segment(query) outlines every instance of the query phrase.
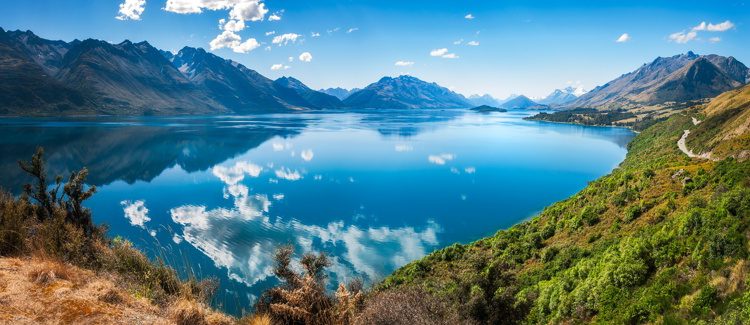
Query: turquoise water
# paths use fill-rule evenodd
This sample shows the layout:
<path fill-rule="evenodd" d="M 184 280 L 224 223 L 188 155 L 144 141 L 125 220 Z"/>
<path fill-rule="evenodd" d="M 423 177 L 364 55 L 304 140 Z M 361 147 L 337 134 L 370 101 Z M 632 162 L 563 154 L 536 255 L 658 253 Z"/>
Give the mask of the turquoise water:
<path fill-rule="evenodd" d="M 548 205 L 580 190 L 590 181 L 611 171 L 623 159 L 632 134 L 629 130 L 523 121 L 526 112 L 480 114 L 461 110 L 289 114 L 235 117 L 24 119 L 0 119 L 0 186 L 17 191 L 27 180 L 19 172 L 15 161 L 28 158 L 38 145 L 46 148 L 50 172 L 60 175 L 87 165 L 91 173 L 90 181 L 99 191 L 88 203 L 97 222 L 109 224 L 109 235 L 126 237 L 138 247 L 173 264 L 185 274 L 218 277 L 222 285 L 215 302 L 232 314 L 248 308 L 263 290 L 276 283 L 272 273 L 274 248 L 290 243 L 299 251 L 327 251 L 333 262 L 330 276 L 334 283 L 359 277 L 372 284 L 399 267 L 451 242 L 470 242 L 527 219 Z"/>

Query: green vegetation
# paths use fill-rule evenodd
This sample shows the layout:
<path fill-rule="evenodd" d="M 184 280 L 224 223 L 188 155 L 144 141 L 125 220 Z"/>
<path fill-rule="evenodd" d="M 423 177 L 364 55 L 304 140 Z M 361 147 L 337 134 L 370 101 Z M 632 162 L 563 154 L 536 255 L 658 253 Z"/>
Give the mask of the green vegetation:
<path fill-rule="evenodd" d="M 608 111 L 602 111 L 591 108 L 576 108 L 578 109 L 567 110 L 550 113 L 543 112 L 525 119 L 530 120 L 577 124 L 597 126 L 626 126 L 631 127 L 635 130 L 643 130 L 663 119 L 648 116 L 644 118 L 639 118 L 633 112 L 624 110 Z"/>
<path fill-rule="evenodd" d="M 666 323 L 671 324 L 712 322 L 738 324 L 750 320 L 750 262 L 750 161 L 735 159 L 737 151 L 750 149 L 742 134 L 715 143 L 733 142 L 733 152 L 723 152 L 720 161 L 694 160 L 686 157 L 677 148 L 676 143 L 685 129 L 691 129 L 706 141 L 713 141 L 741 112 L 731 109 L 717 115 L 717 121 L 693 125 L 690 117 L 703 115 L 696 108 L 676 115 L 645 130 L 632 141 L 625 161 L 609 175 L 592 182 L 583 190 L 570 198 L 552 205 L 533 219 L 467 245 L 453 245 L 405 266 L 386 279 L 378 289 L 383 292 L 406 287 L 419 288 L 447 300 L 463 320 L 482 323 Z M 615 115 L 627 113 L 611 112 L 598 115 L 605 120 Z M 592 112 L 578 111 L 566 116 Z"/>

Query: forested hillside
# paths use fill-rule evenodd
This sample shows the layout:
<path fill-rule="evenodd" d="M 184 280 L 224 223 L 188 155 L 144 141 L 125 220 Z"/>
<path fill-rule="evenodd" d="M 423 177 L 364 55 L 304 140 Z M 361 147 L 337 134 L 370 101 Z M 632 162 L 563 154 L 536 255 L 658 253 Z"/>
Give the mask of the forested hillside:
<path fill-rule="evenodd" d="M 675 115 L 645 130 L 631 142 L 626 160 L 610 174 L 595 181 L 579 193 L 547 208 L 538 217 L 468 245 L 457 244 L 433 253 L 400 269 L 382 283 L 380 290 L 408 287 L 419 287 L 447 300 L 464 320 L 485 323 L 573 323 L 582 322 L 613 323 L 684 323 L 702 320 L 738 324 L 750 318 L 750 271 L 748 239 L 750 235 L 750 175 L 748 117 L 749 87 L 723 94 L 708 105 L 700 105 Z M 692 151 L 706 154 L 710 159 L 688 158 L 676 145 L 686 129 L 691 131 L 686 143 Z"/>

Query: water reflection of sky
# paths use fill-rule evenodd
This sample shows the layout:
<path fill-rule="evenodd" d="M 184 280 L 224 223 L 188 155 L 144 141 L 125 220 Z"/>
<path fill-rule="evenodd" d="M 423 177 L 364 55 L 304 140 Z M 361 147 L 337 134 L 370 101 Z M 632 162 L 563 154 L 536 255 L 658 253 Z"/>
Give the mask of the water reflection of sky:
<path fill-rule="evenodd" d="M 223 289 L 217 301 L 232 313 L 247 307 L 262 290 L 274 284 L 272 273 L 274 250 L 281 245 L 292 244 L 300 251 L 325 251 L 332 255 L 332 279 L 339 281 L 355 278 L 376 281 L 403 264 L 453 242 L 468 242 L 507 227 L 582 188 L 589 181 L 608 172 L 622 160 L 631 132 L 622 129 L 585 127 L 523 121 L 521 112 L 479 114 L 448 110 L 437 112 L 341 113 L 200 118 L 81 119 L 62 121 L 12 119 L 0 121 L 0 130 L 6 134 L 2 150 L 11 157 L 0 158 L 0 167 L 23 157 L 39 144 L 49 148 L 52 171 L 65 171 L 83 165 L 89 166 L 100 192 L 89 202 L 98 222 L 109 223 L 112 235 L 121 235 L 173 265 L 197 275 L 219 277 Z M 10 180 L 19 175 L 8 172 L 0 177 L 6 187 L 15 186 Z"/>

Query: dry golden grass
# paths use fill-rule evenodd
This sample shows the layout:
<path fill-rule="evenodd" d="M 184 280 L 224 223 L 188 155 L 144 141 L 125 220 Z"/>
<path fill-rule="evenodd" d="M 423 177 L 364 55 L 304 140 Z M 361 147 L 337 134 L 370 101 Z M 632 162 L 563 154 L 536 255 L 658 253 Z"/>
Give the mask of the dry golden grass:
<path fill-rule="evenodd" d="M 234 319 L 225 315 L 213 311 L 204 304 L 192 300 L 184 299 L 179 299 L 170 306 L 168 313 L 172 321 L 179 325 L 228 325 L 236 323 Z"/>

